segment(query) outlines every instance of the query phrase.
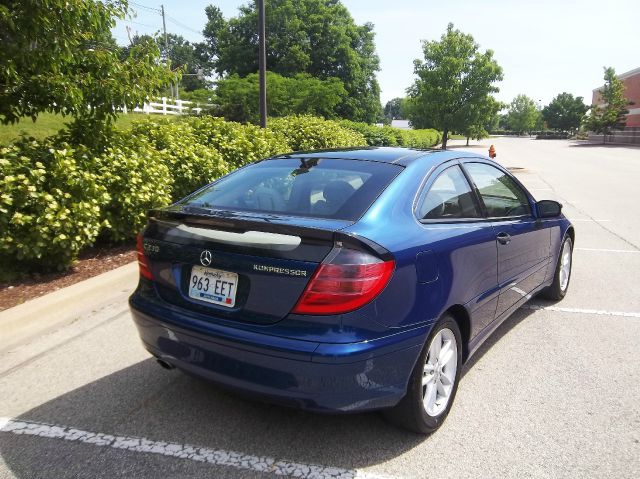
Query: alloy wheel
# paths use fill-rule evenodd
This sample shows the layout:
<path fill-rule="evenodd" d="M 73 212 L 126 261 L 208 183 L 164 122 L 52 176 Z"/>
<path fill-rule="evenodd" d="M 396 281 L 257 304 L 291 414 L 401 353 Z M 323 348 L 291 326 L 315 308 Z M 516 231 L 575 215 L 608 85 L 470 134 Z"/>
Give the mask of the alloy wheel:
<path fill-rule="evenodd" d="M 571 265 L 572 261 L 571 254 L 571 246 L 570 241 L 565 241 L 563 247 L 561 254 L 560 276 L 559 280 L 560 288 L 563 292 L 567 289 L 569 281 L 571 270 Z"/>
<path fill-rule="evenodd" d="M 437 416 L 445 410 L 449 402 L 456 378 L 458 358 L 457 343 L 454 332 L 447 328 L 442 328 L 434 337 L 431 342 L 423 370 L 422 383 L 423 405 L 427 414 L 432 417 Z"/>

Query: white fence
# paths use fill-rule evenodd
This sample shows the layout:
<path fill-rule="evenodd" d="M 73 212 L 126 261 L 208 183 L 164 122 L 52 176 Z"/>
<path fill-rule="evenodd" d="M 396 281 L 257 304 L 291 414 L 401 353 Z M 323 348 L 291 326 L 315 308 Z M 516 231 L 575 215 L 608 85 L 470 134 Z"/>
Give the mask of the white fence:
<path fill-rule="evenodd" d="M 191 101 L 167 99 L 166 97 L 162 97 L 159 102 L 156 101 L 146 102 L 140 107 L 135 107 L 132 111 L 137 113 L 171 115 L 200 114 L 204 108 L 215 106 L 213 104 L 192 102 Z M 125 105 L 122 110 L 125 114 L 129 112 Z"/>

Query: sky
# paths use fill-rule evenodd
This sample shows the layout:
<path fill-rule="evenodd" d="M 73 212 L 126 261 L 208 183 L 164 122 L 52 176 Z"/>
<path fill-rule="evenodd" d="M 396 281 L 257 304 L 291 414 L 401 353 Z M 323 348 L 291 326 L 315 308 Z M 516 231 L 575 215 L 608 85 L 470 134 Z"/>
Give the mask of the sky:
<path fill-rule="evenodd" d="M 381 69 L 377 75 L 381 88 L 381 98 L 383 105 L 391 98 L 405 96 L 405 90 L 414 82 L 413 59 L 423 58 L 421 41 L 439 39 L 450 21 L 458 29 L 473 36 L 482 51 L 493 49 L 495 58 L 504 70 L 504 80 L 498 84 L 500 91 L 496 97 L 507 104 L 518 94 L 526 94 L 541 105 L 547 105 L 555 95 L 565 91 L 584 98 L 586 104 L 591 102 L 592 91 L 603 83 L 603 66 L 612 66 L 618 74 L 640 67 L 640 0 L 539 0 L 535 3 L 512 0 L 341 0 L 358 24 L 372 22 L 375 27 L 377 52 L 380 58 Z M 216 4 L 226 17 L 236 16 L 238 7 L 249 2 L 234 0 L 162 0 L 166 9 L 168 32 L 179 34 L 191 41 L 202 41 L 201 31 L 207 21 L 203 9 L 209 4 Z M 130 6 L 137 10 L 137 17 L 119 22 L 112 33 L 120 44 L 128 44 L 126 27 L 140 34 L 157 32 L 162 28 L 162 17 L 154 10 L 161 7 L 152 0 L 130 1 Z"/>

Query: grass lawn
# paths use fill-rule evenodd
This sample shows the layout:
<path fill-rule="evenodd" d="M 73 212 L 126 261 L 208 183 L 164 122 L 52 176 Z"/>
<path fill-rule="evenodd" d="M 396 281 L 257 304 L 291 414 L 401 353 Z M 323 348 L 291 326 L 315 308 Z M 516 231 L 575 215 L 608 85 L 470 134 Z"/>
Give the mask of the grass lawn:
<path fill-rule="evenodd" d="M 0 144 L 6 144 L 17 138 L 22 134 L 28 135 L 40 140 L 48 136 L 54 135 L 68 123 L 73 119 L 69 116 L 63 117 L 62 115 L 50 113 L 40 113 L 35 123 L 29 118 L 23 118 L 19 123 L 11 125 L 0 125 Z M 131 127 L 132 122 L 146 117 L 151 116 L 160 118 L 162 115 L 149 115 L 134 113 L 119 116 L 116 122 L 116 126 L 121 129 L 127 129 Z M 174 119 L 177 117 L 168 114 L 166 117 Z"/>

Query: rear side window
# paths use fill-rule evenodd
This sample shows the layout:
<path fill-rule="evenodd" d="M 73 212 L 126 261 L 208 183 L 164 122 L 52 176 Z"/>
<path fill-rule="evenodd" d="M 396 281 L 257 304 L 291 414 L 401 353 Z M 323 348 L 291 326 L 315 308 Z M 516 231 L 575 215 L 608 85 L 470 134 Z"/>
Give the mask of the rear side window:
<path fill-rule="evenodd" d="M 401 170 L 401 166 L 386 163 L 356 160 L 346 160 L 307 158 L 305 159 L 282 159 L 268 160 L 243 168 L 212 185 L 183 200 L 181 204 L 189 204 L 209 208 L 274 213 L 348 220 L 356 220 L 364 213 L 378 196 Z"/>
<path fill-rule="evenodd" d="M 476 186 L 486 208 L 489 217 L 509 217 L 530 215 L 531 211 L 527 195 L 511 177 L 499 169 L 487 164 L 481 163 L 466 163 L 465 167 Z"/>
<path fill-rule="evenodd" d="M 453 166 L 443 171 L 436 179 L 429 190 L 418 210 L 418 214 L 421 219 L 452 219 L 475 218 L 481 217 L 473 197 L 473 193 L 466 179 L 459 166 Z"/>

